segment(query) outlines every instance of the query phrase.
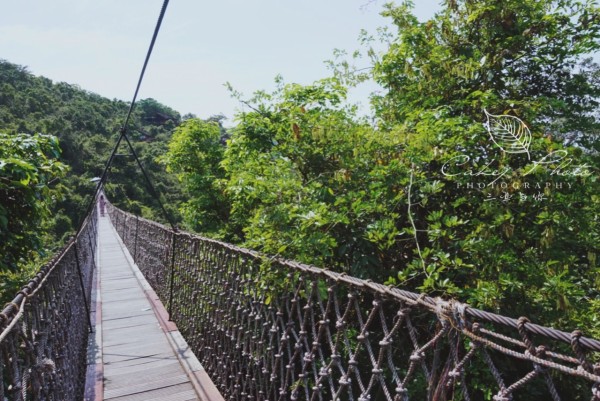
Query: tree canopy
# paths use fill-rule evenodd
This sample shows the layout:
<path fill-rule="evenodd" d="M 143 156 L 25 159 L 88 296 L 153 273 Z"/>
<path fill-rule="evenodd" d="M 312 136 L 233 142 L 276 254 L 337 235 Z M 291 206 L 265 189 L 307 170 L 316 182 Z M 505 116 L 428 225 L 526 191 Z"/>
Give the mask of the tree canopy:
<path fill-rule="evenodd" d="M 334 64 L 336 75 L 310 85 L 284 84 L 280 79 L 275 93 L 258 92 L 252 99 L 243 99 L 253 110 L 239 114 L 226 146 L 218 147 L 216 128 L 201 120 L 189 121 L 184 134 L 174 136 L 165 160 L 191 191 L 185 220 L 192 228 L 274 254 L 433 294 L 456 297 L 477 306 L 512 315 L 529 315 L 541 322 L 564 327 L 583 325 L 600 334 L 600 272 L 595 260 L 600 247 L 598 182 L 599 66 L 587 57 L 600 47 L 599 7 L 594 3 L 574 1 L 446 1 L 442 12 L 422 23 L 411 12 L 411 3 L 386 6 L 384 13 L 393 24 L 382 36 L 388 47 L 382 55 L 370 50 L 371 72 L 354 71 L 347 60 Z M 375 79 L 384 89 L 373 97 L 373 119 L 361 118 L 345 100 L 348 85 L 366 78 Z M 208 216 L 220 216 L 210 226 L 201 221 Z M 195 146 L 188 145 L 191 138 L 198 138 Z"/>
<path fill-rule="evenodd" d="M 45 249 L 42 243 L 43 233 L 43 225 L 58 194 L 52 187 L 57 179 L 64 176 L 67 167 L 58 161 L 59 153 L 58 141 L 55 137 L 38 134 L 33 136 L 23 135 L 9 135 L 0 133 L 0 272 L 10 270 L 14 271 L 20 266 L 28 262 Z"/>

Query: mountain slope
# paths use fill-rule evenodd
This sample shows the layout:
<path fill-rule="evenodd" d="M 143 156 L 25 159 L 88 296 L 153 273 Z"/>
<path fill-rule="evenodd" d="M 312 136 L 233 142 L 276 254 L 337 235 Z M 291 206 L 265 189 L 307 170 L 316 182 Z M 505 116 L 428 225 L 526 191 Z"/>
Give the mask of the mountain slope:
<path fill-rule="evenodd" d="M 61 161 L 70 167 L 67 177 L 54 184 L 59 187 L 63 196 L 55 204 L 54 216 L 47 228 L 51 242 L 62 242 L 65 236 L 70 235 L 82 217 L 94 189 L 92 178 L 100 176 L 118 137 L 129 103 L 119 100 L 111 100 L 64 82 L 53 83 L 49 78 L 34 76 L 23 67 L 0 59 L 0 132 L 11 133 L 42 133 L 57 136 L 62 150 Z M 165 152 L 172 131 L 181 121 L 180 114 L 152 99 L 145 99 L 137 103 L 128 133 L 136 151 L 169 212 L 177 218 L 177 205 L 181 202 L 182 192 L 176 178 L 168 174 L 156 159 Z M 122 144 L 110 170 L 106 191 L 119 206 L 147 217 L 164 221 L 158 202 L 152 197 L 139 168 L 126 145 Z"/>

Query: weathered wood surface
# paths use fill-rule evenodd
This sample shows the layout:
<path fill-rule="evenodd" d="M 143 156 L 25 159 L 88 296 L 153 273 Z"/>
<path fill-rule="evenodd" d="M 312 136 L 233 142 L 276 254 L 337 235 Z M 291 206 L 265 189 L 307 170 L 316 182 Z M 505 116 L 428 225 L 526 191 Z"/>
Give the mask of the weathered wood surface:
<path fill-rule="evenodd" d="M 96 391 L 95 400 L 128 401 L 184 401 L 199 400 L 193 385 L 169 339 L 170 334 L 163 330 L 150 302 L 107 217 L 99 218 L 99 284 L 97 305 L 101 305 L 101 318 L 97 319 L 96 331 L 101 330 L 96 336 L 96 341 L 101 344 L 97 350 L 101 355 L 103 378 L 103 390 Z"/>

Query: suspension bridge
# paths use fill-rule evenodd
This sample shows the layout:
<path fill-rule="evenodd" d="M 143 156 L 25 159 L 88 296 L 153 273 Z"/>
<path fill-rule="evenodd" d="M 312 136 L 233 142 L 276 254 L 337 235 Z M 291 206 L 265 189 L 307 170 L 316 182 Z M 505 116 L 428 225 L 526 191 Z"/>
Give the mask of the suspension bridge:
<path fill-rule="evenodd" d="M 406 401 L 485 400 L 501 401 L 534 400 L 600 400 L 600 342 L 576 330 L 569 333 L 538 325 L 523 316 L 517 319 L 479 310 L 452 299 L 433 298 L 292 261 L 274 257 L 177 230 L 172 221 L 169 227 L 127 213 L 107 203 L 107 216 L 100 215 L 95 201 L 120 144 L 125 141 L 144 175 L 150 191 L 160 201 L 127 136 L 128 123 L 169 0 L 164 2 L 124 125 L 82 221 L 74 237 L 15 296 L 0 313 L 0 401 L 85 401 L 292 400 Z"/>
<path fill-rule="evenodd" d="M 101 217 L 94 206 L 78 235 L 25 285 L 0 314 L 0 401 L 49 400 L 305 400 L 496 400 L 600 400 L 600 341 L 583 336 L 579 330 L 568 333 L 537 325 L 523 317 L 515 319 L 479 310 L 456 301 L 428 297 L 292 261 L 274 258 L 229 244 L 172 229 L 125 212 L 107 203 L 107 216 Z"/>

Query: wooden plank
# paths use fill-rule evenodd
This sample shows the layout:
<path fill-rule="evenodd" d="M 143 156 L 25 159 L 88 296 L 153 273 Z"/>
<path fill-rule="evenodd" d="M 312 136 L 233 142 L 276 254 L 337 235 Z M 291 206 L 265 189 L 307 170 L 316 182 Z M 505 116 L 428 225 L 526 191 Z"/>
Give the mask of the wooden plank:
<path fill-rule="evenodd" d="M 113 310 L 107 310 L 103 308 L 103 317 L 107 320 L 121 319 L 146 315 L 154 316 L 154 313 L 149 305 L 144 308 L 133 309 L 122 306 L 119 310 L 111 309 Z"/>
<path fill-rule="evenodd" d="M 114 302 L 119 302 L 128 301 L 136 299 L 138 299 L 139 295 L 135 293 L 131 292 L 126 292 L 124 293 L 114 294 L 110 296 L 110 301 L 106 301 L 105 303 L 110 304 Z"/>
<path fill-rule="evenodd" d="M 173 386 L 146 392 L 111 398 L 110 401 L 187 401 L 198 400 L 194 390 L 190 390 L 184 385 L 177 385 Z"/>
<path fill-rule="evenodd" d="M 133 300 L 129 300 L 126 302 L 118 302 L 108 303 L 103 306 L 103 312 L 109 319 L 111 313 L 117 314 L 127 312 L 152 312 L 152 308 L 148 304 L 147 300 L 142 300 L 137 299 Z"/>
<path fill-rule="evenodd" d="M 116 386 L 111 386 L 111 380 L 107 379 L 105 382 L 106 389 L 104 394 L 105 400 L 112 398 L 119 397 L 132 394 L 150 392 L 150 391 L 185 383 L 189 384 L 189 378 L 184 372 L 176 376 L 163 378 L 134 385 L 127 385 L 122 387 Z M 188 388 L 192 388 L 190 384 Z"/>
<path fill-rule="evenodd" d="M 115 364 L 111 366 L 111 375 L 125 375 L 130 373 L 133 374 L 143 374 L 147 371 L 151 371 L 155 369 L 161 369 L 163 368 L 168 370 L 172 367 L 179 367 L 180 365 L 177 360 L 169 360 L 165 361 L 147 361 L 142 364 L 122 366 L 119 364 Z"/>
<path fill-rule="evenodd" d="M 155 381 L 164 378 L 174 377 L 182 374 L 181 367 L 173 363 L 168 365 L 155 365 L 154 367 L 142 370 L 137 370 L 119 374 L 120 375 L 114 375 L 110 380 L 111 386 L 115 387 L 124 387 L 142 384 L 149 381 Z M 143 375 L 139 373 L 143 371 Z"/>
<path fill-rule="evenodd" d="M 128 315 L 132 314 L 135 316 L 141 316 L 145 314 L 153 314 L 152 309 L 146 304 L 139 302 L 136 300 L 126 302 L 109 304 L 103 307 L 103 312 L 106 316 L 106 320 L 111 320 L 115 318 L 111 316 L 111 314 L 116 316 L 120 314 L 124 315 Z"/>
<path fill-rule="evenodd" d="M 119 291 L 130 290 L 134 290 L 138 289 L 139 284 L 133 279 L 128 279 L 124 280 L 116 280 L 112 282 L 103 282 L 103 292 Z"/>
<path fill-rule="evenodd" d="M 115 375 L 122 374 L 128 370 L 126 369 L 137 370 L 142 370 L 147 367 L 168 366 L 176 360 L 172 359 L 159 359 L 139 358 L 130 360 L 113 362 L 104 364 L 105 368 L 111 370 L 111 375 Z"/>
<path fill-rule="evenodd" d="M 140 330 L 145 330 L 148 334 L 144 337 L 144 341 L 148 340 L 148 341 L 156 339 L 161 338 L 162 332 L 156 332 L 156 322 L 151 324 L 143 325 L 131 327 L 119 328 L 113 330 L 105 333 L 105 337 L 103 342 L 104 346 L 109 346 L 121 344 L 128 342 L 128 337 L 137 336 Z"/>
<path fill-rule="evenodd" d="M 105 333 L 105 337 L 103 343 L 106 346 L 114 345 L 122 343 L 130 336 L 138 335 L 140 331 L 145 331 L 145 339 L 150 339 L 162 336 L 162 334 L 156 324 L 157 323 L 152 322 L 152 323 L 130 327 L 118 328 L 113 329 Z"/>
<path fill-rule="evenodd" d="M 143 347 L 150 348 L 155 346 L 159 346 L 165 343 L 163 339 L 160 332 L 156 334 L 152 335 L 145 338 L 138 344 L 132 343 L 125 338 L 120 336 L 116 336 L 110 337 L 105 339 L 103 343 L 103 348 L 109 351 L 113 351 L 122 349 L 127 347 L 133 349 L 137 347 Z"/>
<path fill-rule="evenodd" d="M 102 393 L 96 400 L 127 401 L 187 401 L 208 400 L 207 393 L 202 391 L 202 399 L 198 395 L 197 372 L 202 369 L 173 324 L 169 321 L 161 302 L 148 298 L 154 294 L 120 242 L 108 219 L 103 217 L 99 221 L 99 282 L 101 305 L 97 314 L 100 318 L 102 361 L 100 370 L 104 377 Z M 222 399 L 218 393 L 214 399 Z M 160 318 L 156 318 L 159 311 Z"/>
<path fill-rule="evenodd" d="M 137 355 L 146 353 L 147 354 L 149 350 L 156 351 L 155 353 L 170 351 L 164 347 L 164 339 L 159 337 L 154 337 L 139 343 L 134 343 L 121 339 L 114 339 L 113 342 L 107 344 L 103 344 L 103 350 L 108 354 L 128 354 Z"/>
<path fill-rule="evenodd" d="M 172 351 L 168 350 L 162 350 L 140 349 L 136 351 L 112 352 L 106 349 L 103 349 L 103 360 L 105 364 L 113 362 L 121 362 L 125 361 L 141 359 L 156 360 L 167 360 L 172 357 Z"/>
<path fill-rule="evenodd" d="M 113 319 L 109 320 L 103 320 L 103 330 L 106 332 L 116 328 L 123 328 L 128 327 L 139 326 L 148 324 L 152 323 L 156 323 L 156 319 L 151 315 L 147 314 L 128 318 Z"/>

